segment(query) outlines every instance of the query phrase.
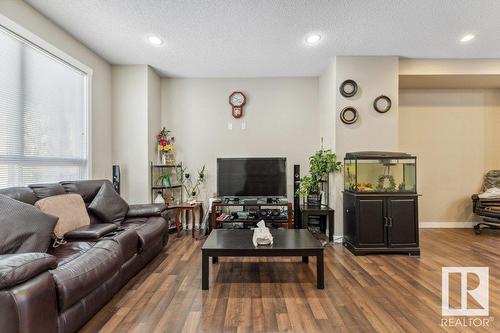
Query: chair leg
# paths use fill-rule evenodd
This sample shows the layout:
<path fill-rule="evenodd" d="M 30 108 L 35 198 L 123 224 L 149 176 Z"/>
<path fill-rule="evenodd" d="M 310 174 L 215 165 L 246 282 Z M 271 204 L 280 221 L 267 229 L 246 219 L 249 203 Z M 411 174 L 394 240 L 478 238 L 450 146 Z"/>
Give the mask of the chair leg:
<path fill-rule="evenodd" d="M 496 229 L 500 229 L 500 222 L 492 221 L 483 221 L 485 222 L 481 222 L 477 223 L 474 227 L 473 226 L 475 234 L 479 235 L 480 234 L 481 234 L 482 229 Z"/>

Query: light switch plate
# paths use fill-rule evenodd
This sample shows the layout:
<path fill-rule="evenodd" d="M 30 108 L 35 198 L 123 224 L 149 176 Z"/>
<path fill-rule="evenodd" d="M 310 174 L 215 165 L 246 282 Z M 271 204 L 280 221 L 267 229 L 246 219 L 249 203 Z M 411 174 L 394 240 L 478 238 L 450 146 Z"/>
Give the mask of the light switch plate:
<path fill-rule="evenodd" d="M 227 128 L 229 129 L 227 130 L 232 130 L 233 128 L 232 123 L 228 123 Z"/>
<path fill-rule="evenodd" d="M 246 129 L 246 122 L 242 122 L 241 125 L 241 129 L 244 130 Z"/>

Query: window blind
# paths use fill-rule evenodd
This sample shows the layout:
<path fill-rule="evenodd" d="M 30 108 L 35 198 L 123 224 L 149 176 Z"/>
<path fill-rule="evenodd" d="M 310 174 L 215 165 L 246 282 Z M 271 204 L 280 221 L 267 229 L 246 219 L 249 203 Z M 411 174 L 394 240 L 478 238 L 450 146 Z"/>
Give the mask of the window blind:
<path fill-rule="evenodd" d="M 14 186 L 22 186 L 35 183 L 87 178 L 88 163 L 87 130 L 87 107 L 86 74 L 8 31 L 0 27 L 0 184 L 0 188 Z"/>

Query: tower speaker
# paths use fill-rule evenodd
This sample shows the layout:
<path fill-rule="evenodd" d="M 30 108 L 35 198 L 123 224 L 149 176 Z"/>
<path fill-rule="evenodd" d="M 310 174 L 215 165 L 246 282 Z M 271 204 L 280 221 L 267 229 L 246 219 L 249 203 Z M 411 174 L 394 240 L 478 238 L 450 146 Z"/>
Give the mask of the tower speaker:
<path fill-rule="evenodd" d="M 297 194 L 297 190 L 299 189 L 300 181 L 300 165 L 295 164 L 297 165 L 294 165 L 293 174 L 293 179 L 294 201 L 294 220 L 295 228 L 302 228 L 302 224 L 300 208 L 300 198 Z"/>
<path fill-rule="evenodd" d="M 115 190 L 119 195 L 120 193 L 120 169 L 119 165 L 113 165 L 112 172 L 113 182 L 113 186 Z"/>

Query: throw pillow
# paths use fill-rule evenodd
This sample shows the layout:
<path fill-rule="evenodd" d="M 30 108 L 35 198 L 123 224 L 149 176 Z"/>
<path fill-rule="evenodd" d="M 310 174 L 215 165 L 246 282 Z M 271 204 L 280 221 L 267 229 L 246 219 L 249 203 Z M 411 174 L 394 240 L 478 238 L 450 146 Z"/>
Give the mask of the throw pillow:
<path fill-rule="evenodd" d="M 8 254 L 34 252 L 46 252 L 51 242 L 51 236 L 58 219 L 57 217 L 45 214 L 31 205 L 13 199 L 4 195 L 0 195 L 0 254 Z"/>
<path fill-rule="evenodd" d="M 35 206 L 45 213 L 59 217 L 59 220 L 54 229 L 54 236 L 58 239 L 64 239 L 64 234 L 71 231 L 90 224 L 90 220 L 83 200 L 81 196 L 77 194 L 64 194 L 48 197 L 40 200 L 35 203 Z"/>
<path fill-rule="evenodd" d="M 89 206 L 89 210 L 99 218 L 102 222 L 109 223 L 121 224 L 125 218 L 128 211 L 129 207 L 126 201 L 121 198 L 119 194 L 115 191 L 113 187 L 109 182 L 105 182 L 101 187 L 99 191 Z"/>

